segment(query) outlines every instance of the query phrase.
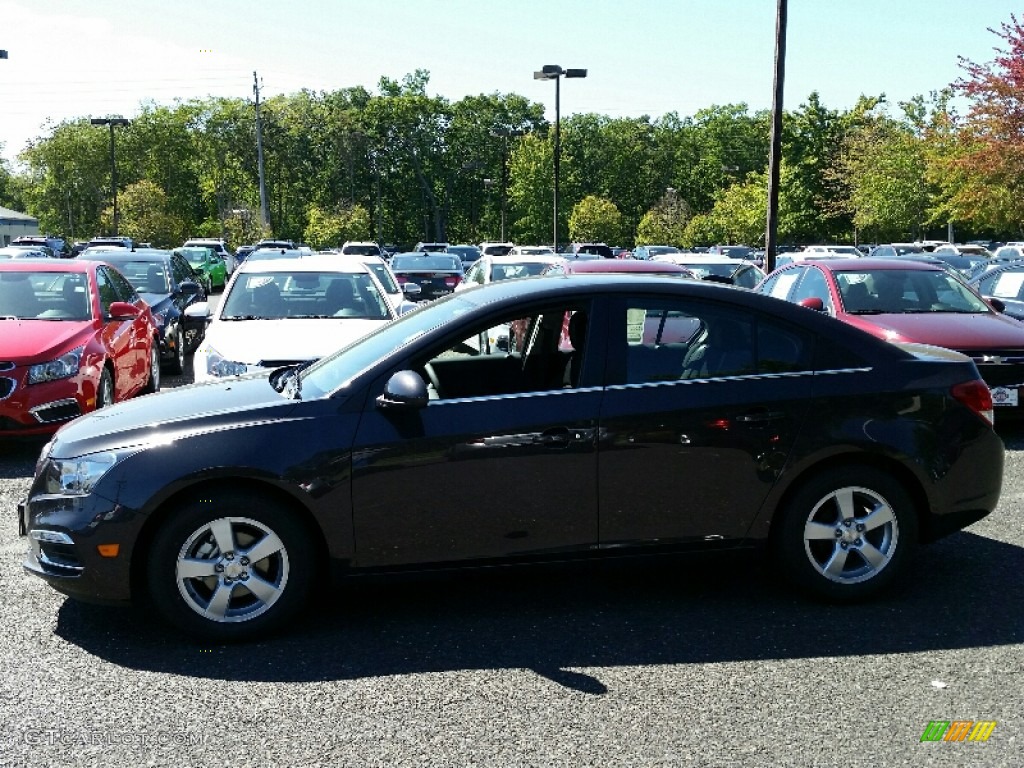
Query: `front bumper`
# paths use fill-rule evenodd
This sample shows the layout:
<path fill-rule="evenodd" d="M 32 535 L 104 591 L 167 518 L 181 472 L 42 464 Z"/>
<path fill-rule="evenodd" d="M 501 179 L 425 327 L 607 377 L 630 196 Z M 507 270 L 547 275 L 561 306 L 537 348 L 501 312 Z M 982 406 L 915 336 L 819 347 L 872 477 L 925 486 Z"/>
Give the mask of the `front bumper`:
<path fill-rule="evenodd" d="M 135 513 L 101 497 L 92 496 L 37 496 L 18 503 L 19 532 L 27 541 L 29 547 L 22 565 L 26 572 L 41 578 L 59 592 L 84 601 L 111 604 L 128 603 L 131 598 L 130 564 L 132 543 L 141 520 Z M 100 553 L 99 545 L 120 544 L 118 555 L 110 558 Z"/>

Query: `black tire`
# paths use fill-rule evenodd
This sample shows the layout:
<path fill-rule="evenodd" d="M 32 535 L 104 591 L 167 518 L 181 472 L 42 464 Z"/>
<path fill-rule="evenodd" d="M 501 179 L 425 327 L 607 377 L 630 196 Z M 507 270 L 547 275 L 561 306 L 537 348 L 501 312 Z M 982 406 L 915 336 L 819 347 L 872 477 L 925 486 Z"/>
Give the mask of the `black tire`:
<path fill-rule="evenodd" d="M 168 372 L 174 375 L 178 375 L 182 374 L 184 370 L 185 346 L 184 338 L 180 327 L 175 330 L 172 342 L 174 356 L 168 363 Z"/>
<path fill-rule="evenodd" d="M 871 467 L 851 466 L 826 471 L 805 483 L 782 509 L 773 534 L 773 552 L 779 564 L 793 583 L 804 591 L 838 602 L 856 601 L 877 593 L 899 578 L 912 558 L 918 542 L 918 517 L 909 493 L 901 483 L 891 476 Z"/>
<path fill-rule="evenodd" d="M 154 337 L 151 341 L 149 377 L 143 389 L 144 394 L 154 393 L 159 391 L 161 382 L 160 369 L 161 364 L 160 359 L 159 342 Z"/>
<path fill-rule="evenodd" d="M 197 638 L 217 642 L 257 640 L 280 628 L 304 606 L 316 571 L 315 550 L 303 525 L 283 507 L 258 496 L 237 492 L 220 492 L 193 499 L 176 510 L 156 533 L 146 561 L 147 585 L 152 606 L 169 624 Z M 216 538 L 227 536 L 230 544 L 232 551 L 223 551 Z M 196 575 L 184 575 L 178 567 L 186 562 Z M 256 550 L 267 553 L 254 562 L 247 557 Z"/>
<path fill-rule="evenodd" d="M 114 386 L 112 376 L 108 368 L 104 367 L 97 387 L 96 398 L 96 410 L 112 405 L 114 401 Z"/>

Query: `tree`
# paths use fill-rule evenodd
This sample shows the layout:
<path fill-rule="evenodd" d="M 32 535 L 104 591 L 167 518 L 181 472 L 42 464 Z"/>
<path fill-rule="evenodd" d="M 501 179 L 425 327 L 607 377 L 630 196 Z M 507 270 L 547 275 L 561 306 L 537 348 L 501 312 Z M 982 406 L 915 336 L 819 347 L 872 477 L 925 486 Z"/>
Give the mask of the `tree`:
<path fill-rule="evenodd" d="M 679 244 L 683 242 L 687 226 L 692 218 L 692 213 L 688 204 L 680 196 L 675 188 L 669 188 L 655 206 L 645 213 L 637 227 L 636 244 Z"/>
<path fill-rule="evenodd" d="M 168 198 L 162 189 L 150 180 L 143 180 L 128 186 L 123 192 L 119 193 L 118 203 L 119 221 L 118 233 L 138 241 L 148 241 L 159 247 L 172 247 L 182 242 L 187 236 L 184 220 L 170 211 Z M 104 211 L 103 220 L 108 228 L 112 220 L 113 210 L 112 206 Z"/>
<path fill-rule="evenodd" d="M 589 195 L 573 207 L 569 220 L 569 236 L 572 241 L 581 242 L 597 242 L 618 243 L 622 235 L 622 216 L 615 204 L 609 200 Z"/>
<path fill-rule="evenodd" d="M 1024 28 L 1015 15 L 1011 15 L 1011 21 L 989 30 L 1005 43 L 1006 48 L 997 48 L 996 59 L 987 63 L 976 63 L 961 57 L 960 64 L 966 75 L 953 84 L 954 91 L 970 100 L 970 108 L 962 122 L 954 151 L 948 152 L 941 166 L 960 182 L 951 190 L 946 203 L 952 218 L 977 221 L 994 227 L 1019 231 L 1024 227 Z"/>
<path fill-rule="evenodd" d="M 306 216 L 308 223 L 304 232 L 304 239 L 312 248 L 321 249 L 341 246 L 347 240 L 370 240 L 370 220 L 368 211 L 360 205 L 340 206 L 330 211 L 324 210 L 314 204 L 307 208 Z"/>

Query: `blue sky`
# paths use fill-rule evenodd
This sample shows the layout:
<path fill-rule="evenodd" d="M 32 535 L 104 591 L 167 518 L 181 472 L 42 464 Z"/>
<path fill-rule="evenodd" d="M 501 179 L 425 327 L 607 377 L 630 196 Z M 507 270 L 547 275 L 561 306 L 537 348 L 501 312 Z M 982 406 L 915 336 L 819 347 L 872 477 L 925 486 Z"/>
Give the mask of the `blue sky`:
<path fill-rule="evenodd" d="M 397 79 L 418 68 L 431 72 L 429 92 L 454 100 L 477 93 L 517 93 L 544 104 L 553 118 L 554 86 L 531 78 L 544 63 L 588 69 L 588 78 L 562 83 L 561 113 L 594 112 L 614 117 L 689 115 L 713 104 L 746 103 L 754 111 L 771 105 L 776 5 L 775 0 L 441 0 L 175 0 L 0 0 L 0 48 L 9 51 L 9 60 L 0 61 L 0 137 L 4 157 L 11 161 L 27 140 L 47 133 L 46 124 L 77 116 L 134 115 L 144 99 L 167 105 L 177 98 L 216 96 L 251 98 L 253 70 L 259 71 L 265 94 L 362 86 L 374 91 L 381 76 Z M 829 109 L 846 109 L 861 95 L 886 94 L 892 103 L 945 87 L 961 75 L 958 55 L 980 62 L 993 60 L 999 39 L 990 32 L 1022 9 L 1010 0 L 788 0 L 785 108 L 795 109 L 815 90 Z"/>

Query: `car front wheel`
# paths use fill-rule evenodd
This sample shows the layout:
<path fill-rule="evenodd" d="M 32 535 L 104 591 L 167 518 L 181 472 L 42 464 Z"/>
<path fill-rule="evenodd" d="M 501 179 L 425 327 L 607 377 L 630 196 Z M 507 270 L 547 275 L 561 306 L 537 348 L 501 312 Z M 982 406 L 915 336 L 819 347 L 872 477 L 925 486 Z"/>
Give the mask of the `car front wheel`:
<path fill-rule="evenodd" d="M 778 531 L 774 535 L 775 553 L 782 567 L 796 585 L 812 593 L 837 601 L 861 599 L 879 591 L 896 579 L 905 568 L 916 546 L 918 533 L 916 509 L 904 486 L 888 474 L 869 467 L 849 467 L 824 472 L 803 486 L 784 507 Z"/>
<path fill-rule="evenodd" d="M 176 512 L 155 535 L 147 565 L 147 582 L 154 607 L 169 623 L 199 638 L 217 641 L 252 640 L 278 628 L 303 605 L 315 572 L 314 551 L 304 527 L 283 508 L 258 497 L 240 493 L 217 493 L 194 499 Z"/>
<path fill-rule="evenodd" d="M 183 373 L 184 369 L 185 347 L 184 337 L 180 328 L 177 328 L 172 339 L 173 353 L 173 357 L 169 362 L 169 372 L 174 375 L 179 375 Z"/>
<path fill-rule="evenodd" d="M 143 390 L 144 393 L 154 393 L 160 390 L 160 354 L 158 341 L 155 337 L 151 342 L 149 374 L 148 378 Z"/>

